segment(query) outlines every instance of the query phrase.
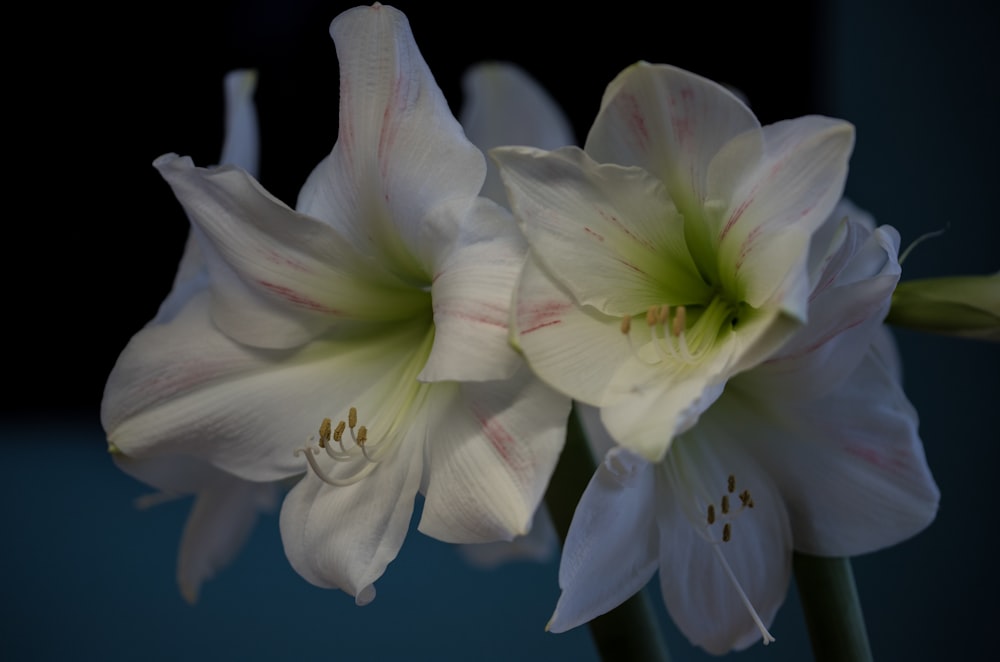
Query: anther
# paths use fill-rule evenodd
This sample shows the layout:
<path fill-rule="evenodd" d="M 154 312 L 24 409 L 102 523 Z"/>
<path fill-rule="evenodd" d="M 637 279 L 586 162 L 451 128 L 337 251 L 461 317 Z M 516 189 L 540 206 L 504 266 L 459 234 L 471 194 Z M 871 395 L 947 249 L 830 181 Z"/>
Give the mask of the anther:
<path fill-rule="evenodd" d="M 331 420 L 328 418 L 324 418 L 319 429 L 319 439 L 318 444 L 321 448 L 325 448 L 327 443 L 330 441 L 332 432 L 331 431 Z"/>
<path fill-rule="evenodd" d="M 346 427 L 345 423 L 342 419 L 336 427 L 333 432 L 333 439 L 339 443 L 343 442 L 342 441 L 342 437 Z"/>
<path fill-rule="evenodd" d="M 709 503 L 707 514 L 707 521 L 709 525 L 714 524 L 716 518 L 714 505 Z"/>
<path fill-rule="evenodd" d="M 686 326 L 686 307 L 682 305 L 677 307 L 671 329 L 672 335 L 675 337 L 680 337 Z"/>
<path fill-rule="evenodd" d="M 735 476 L 731 474 L 728 477 L 727 487 L 729 493 L 733 493 L 735 490 Z"/>
<path fill-rule="evenodd" d="M 355 407 L 351 407 L 349 410 L 348 421 L 348 427 L 352 430 L 356 427 L 357 421 L 357 411 Z"/>
<path fill-rule="evenodd" d="M 658 317 L 658 310 L 655 305 L 649 307 L 647 311 L 646 320 L 648 326 L 652 327 L 656 325 Z"/>
<path fill-rule="evenodd" d="M 723 542 L 729 542 L 731 538 L 731 527 L 730 523 L 725 523 L 723 529 L 722 538 Z"/>
<path fill-rule="evenodd" d="M 658 313 L 658 323 L 662 325 L 669 319 L 669 315 L 670 309 L 668 304 L 664 304 L 660 306 Z"/>
<path fill-rule="evenodd" d="M 361 449 L 363 456 L 370 462 L 374 462 L 369 456 L 365 447 L 367 439 L 367 430 L 366 426 L 359 426 L 357 433 L 356 444 Z"/>
<path fill-rule="evenodd" d="M 620 327 L 622 334 L 628 335 L 630 331 L 631 325 L 631 316 L 627 314 L 622 318 Z"/>
<path fill-rule="evenodd" d="M 745 489 L 744 491 L 739 494 L 739 496 L 741 503 L 744 507 L 753 508 L 754 504 L 751 496 L 749 490 Z"/>
<path fill-rule="evenodd" d="M 729 514 L 729 502 L 728 495 L 723 495 L 721 501 L 721 510 L 723 514 Z"/>

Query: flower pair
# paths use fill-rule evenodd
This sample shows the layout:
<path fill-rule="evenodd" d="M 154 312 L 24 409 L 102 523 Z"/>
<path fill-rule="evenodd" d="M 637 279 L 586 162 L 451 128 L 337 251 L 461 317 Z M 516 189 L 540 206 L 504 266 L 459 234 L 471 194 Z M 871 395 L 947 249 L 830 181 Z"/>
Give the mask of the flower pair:
<path fill-rule="evenodd" d="M 612 608 L 646 584 L 658 567 L 667 608 L 690 639 L 714 652 L 742 647 L 763 636 L 787 589 L 791 549 L 837 555 L 867 552 L 910 536 L 932 519 L 938 497 L 916 437 L 916 418 L 900 389 L 894 349 L 881 324 L 899 273 L 897 235 L 846 206 L 839 206 L 854 131 L 846 123 L 813 116 L 762 128 L 746 106 L 718 85 L 678 69 L 639 63 L 611 82 L 584 149 L 501 148 L 493 151 L 514 216 L 482 195 L 501 196 L 495 179 L 484 186 L 487 164 L 453 117 L 419 54 L 402 13 L 377 5 L 343 13 L 331 26 L 342 68 L 340 130 L 334 150 L 310 175 L 293 210 L 266 193 L 247 171 L 230 165 L 205 170 L 171 154 L 155 162 L 192 220 L 192 237 L 175 286 L 156 319 L 127 346 L 108 382 L 102 420 L 123 467 L 155 485 L 177 490 L 175 474 L 154 481 L 153 470 L 180 462 L 257 492 L 250 515 L 268 504 L 276 481 L 300 477 L 282 506 L 281 532 L 291 565 L 311 583 L 348 590 L 362 605 L 374 597 L 374 583 L 401 547 L 418 491 L 425 498 L 420 530 L 448 542 L 504 540 L 526 531 L 561 448 L 570 396 L 584 404 L 592 441 L 605 458 L 580 503 L 564 549 L 559 581 L 564 591 L 549 628 L 563 631 Z M 525 142 L 548 148 L 547 132 L 489 136 L 489 103 L 465 123 L 483 146 Z M 203 493 L 217 482 L 210 477 L 182 489 Z M 220 542 L 210 567 L 233 553 Z M 531 101 L 532 121 L 552 109 Z"/>

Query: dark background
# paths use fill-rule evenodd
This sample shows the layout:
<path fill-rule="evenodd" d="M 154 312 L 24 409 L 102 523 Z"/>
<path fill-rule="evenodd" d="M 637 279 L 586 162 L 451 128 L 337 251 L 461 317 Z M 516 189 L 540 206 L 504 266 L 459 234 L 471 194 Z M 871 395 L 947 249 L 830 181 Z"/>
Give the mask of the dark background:
<path fill-rule="evenodd" d="M 382 658 L 585 659 L 591 652 L 585 628 L 563 636 L 541 633 L 557 595 L 556 566 L 520 564 L 491 574 L 468 570 L 451 548 L 413 533 L 379 585 L 379 600 L 361 610 L 344 594 L 312 588 L 291 571 L 282 555 L 275 516 L 266 517 L 238 562 L 205 587 L 198 607 L 184 605 L 173 583 L 174 554 L 188 504 L 175 503 L 137 514 L 130 501 L 146 490 L 114 469 L 106 455 L 97 416 L 104 380 L 129 337 L 151 318 L 170 285 L 188 227 L 178 204 L 149 163 L 172 150 L 207 165 L 217 160 L 222 138 L 222 75 L 234 67 L 257 67 L 263 185 L 292 205 L 300 184 L 336 140 L 338 72 L 327 24 L 351 2 L 193 2 L 185 0 L 128 9 L 44 6 L 9 18 L 9 29 L 27 38 L 5 67 L 8 96 L 4 279 L 8 301 L 3 324 L 7 389 L 0 401 L 0 447 L 9 476 L 0 492 L 3 588 L 0 647 L 18 659 Z M 844 117 L 858 127 L 847 192 L 856 203 L 901 231 L 904 246 L 923 233 L 950 226 L 943 236 L 920 246 L 904 264 L 904 278 L 997 271 L 1000 126 L 997 122 L 998 11 L 989 2 L 829 2 L 791 6 L 711 3 L 699 7 L 618 3 L 593 12 L 579 4 L 471 3 L 456 12 L 430 3 L 400 2 L 424 55 L 456 113 L 461 104 L 459 80 L 466 67 L 485 58 L 514 61 L 536 76 L 564 108 L 582 142 L 606 85 L 621 69 L 639 59 L 675 64 L 741 89 L 764 124 L 812 112 Z M 927 455 L 943 493 L 939 518 L 925 533 L 897 547 L 854 561 L 876 659 L 974 659 L 991 649 L 998 618 L 995 513 L 1000 357 L 997 346 L 898 332 L 908 393 L 919 411 Z M 743 659 L 804 659 L 808 650 L 793 590 L 775 625 L 776 646 L 753 648 Z M 699 657 L 672 629 L 668 634 L 675 659 Z"/>

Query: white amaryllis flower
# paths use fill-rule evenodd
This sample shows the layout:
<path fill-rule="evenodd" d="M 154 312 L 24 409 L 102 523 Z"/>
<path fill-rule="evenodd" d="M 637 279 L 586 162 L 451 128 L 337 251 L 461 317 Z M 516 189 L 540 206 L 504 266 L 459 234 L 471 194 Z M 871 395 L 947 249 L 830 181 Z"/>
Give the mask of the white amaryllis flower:
<path fill-rule="evenodd" d="M 443 541 L 468 542 L 508 539 L 527 530 L 562 445 L 569 402 L 536 380 L 507 342 L 509 298 L 526 249 L 507 211 L 478 195 L 486 171 L 483 155 L 466 139 L 418 51 L 404 15 L 379 4 L 346 11 L 330 25 L 341 67 L 339 138 L 332 152 L 309 176 L 294 211 L 270 195 L 247 172 L 234 167 L 196 168 L 189 159 L 168 155 L 155 162 L 188 213 L 207 266 L 208 290 L 193 293 L 168 323 L 148 327 L 133 338 L 110 376 L 101 417 L 111 443 L 133 458 L 188 454 L 249 481 L 271 481 L 307 472 L 284 500 L 280 522 L 286 554 L 295 569 L 314 585 L 344 589 L 363 605 L 375 597 L 373 584 L 402 546 L 418 490 L 425 498 L 420 530 Z"/>
<path fill-rule="evenodd" d="M 639 63 L 625 70 L 609 85 L 583 151 L 572 147 L 549 152 L 525 148 L 494 149 L 512 206 L 532 249 L 515 296 L 516 340 L 535 372 L 554 387 L 580 401 L 601 407 L 601 418 L 617 441 L 654 462 L 664 457 L 674 437 L 689 428 L 722 391 L 727 379 L 766 360 L 807 318 L 809 286 L 806 269 L 811 237 L 841 197 L 854 130 L 848 123 L 821 117 L 806 117 L 761 127 L 751 111 L 733 94 L 713 82 L 672 67 Z"/>
<path fill-rule="evenodd" d="M 594 409 L 584 410 L 589 436 L 605 458 L 582 497 L 567 537 L 560 569 L 561 596 L 549 627 L 562 632 L 609 610 L 643 587 L 658 569 L 663 599 L 672 618 L 692 642 L 716 654 L 773 639 L 767 629 L 788 591 L 792 550 L 823 556 L 852 556 L 895 544 L 925 528 L 936 515 L 939 493 L 926 463 L 917 429 L 917 415 L 901 390 L 899 365 L 891 335 L 882 324 L 899 273 L 897 232 L 886 226 L 876 229 L 863 214 L 845 205 L 838 209 L 814 240 L 809 271 L 813 285 L 808 300 L 808 323 L 764 363 L 729 380 L 722 395 L 704 412 L 696 425 L 675 439 L 663 461 L 654 464 L 621 447 L 614 447 Z"/>

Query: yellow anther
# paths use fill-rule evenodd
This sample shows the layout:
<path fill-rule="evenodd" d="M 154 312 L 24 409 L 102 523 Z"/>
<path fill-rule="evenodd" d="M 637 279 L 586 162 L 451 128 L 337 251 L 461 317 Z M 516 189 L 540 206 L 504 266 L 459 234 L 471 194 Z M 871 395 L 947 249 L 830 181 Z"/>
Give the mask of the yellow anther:
<path fill-rule="evenodd" d="M 729 514 L 729 502 L 728 495 L 723 495 L 721 501 L 721 510 L 723 514 Z"/>
<path fill-rule="evenodd" d="M 348 427 L 353 430 L 356 426 L 357 422 L 357 411 L 355 407 L 351 407 L 349 410 L 348 421 Z"/>
<path fill-rule="evenodd" d="M 658 315 L 658 310 L 656 306 L 650 306 L 647 311 L 646 319 L 647 325 L 651 327 L 655 325 L 657 321 Z"/>
<path fill-rule="evenodd" d="M 342 436 L 346 426 L 345 421 L 341 420 L 336 427 L 333 432 L 333 439 L 339 443 L 342 441 Z"/>
<path fill-rule="evenodd" d="M 622 333 L 626 335 L 630 332 L 631 324 L 631 316 L 627 314 L 622 317 L 620 329 Z"/>
<path fill-rule="evenodd" d="M 729 542 L 731 537 L 731 525 L 728 523 L 726 523 L 723 528 L 723 532 L 722 537 L 723 542 Z"/>
<path fill-rule="evenodd" d="M 683 305 L 677 307 L 673 321 L 671 330 L 674 337 L 679 337 L 686 327 L 686 309 Z"/>
<path fill-rule="evenodd" d="M 658 313 L 658 323 L 662 325 L 669 319 L 669 315 L 670 309 L 669 305 L 665 304 L 660 306 Z"/>
<path fill-rule="evenodd" d="M 735 490 L 735 477 L 731 473 L 728 477 L 727 487 L 729 493 L 733 493 Z"/>
<path fill-rule="evenodd" d="M 321 448 L 325 448 L 327 442 L 329 442 L 331 437 L 331 420 L 328 418 L 324 418 L 319 429 L 319 445 Z"/>
<path fill-rule="evenodd" d="M 367 440 L 367 430 L 366 426 L 360 426 L 358 429 L 356 442 L 359 446 L 363 446 Z"/>
<path fill-rule="evenodd" d="M 714 505 L 709 504 L 707 514 L 707 520 L 709 525 L 714 524 L 716 518 Z"/>

